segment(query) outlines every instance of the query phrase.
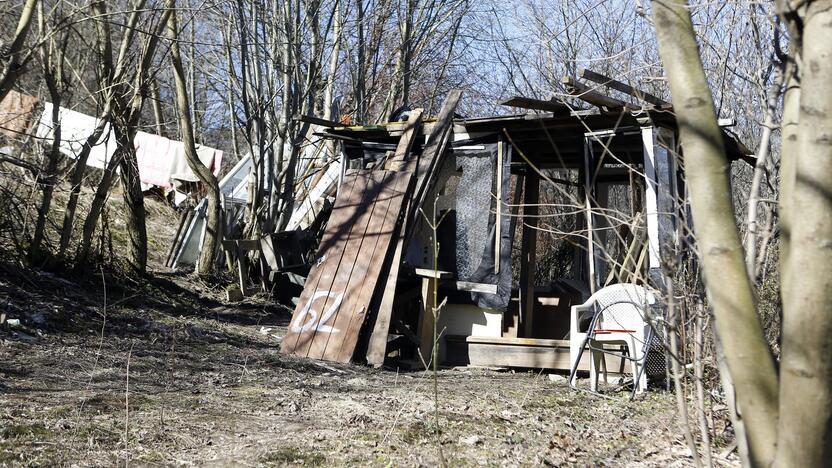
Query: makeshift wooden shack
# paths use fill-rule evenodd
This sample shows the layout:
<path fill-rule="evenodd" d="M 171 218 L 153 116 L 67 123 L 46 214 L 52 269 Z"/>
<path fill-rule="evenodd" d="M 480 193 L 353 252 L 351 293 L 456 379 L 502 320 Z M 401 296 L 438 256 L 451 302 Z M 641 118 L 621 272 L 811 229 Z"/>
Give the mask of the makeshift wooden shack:
<path fill-rule="evenodd" d="M 558 100 L 537 100 L 517 96 L 503 105 L 528 110 L 522 114 L 477 118 L 454 116 L 459 93 L 450 95 L 437 120 L 422 122 L 420 109 L 410 111 L 406 121 L 377 126 L 344 127 L 318 119 L 306 119 L 328 128 L 319 135 L 337 140 L 347 161 L 336 201 L 313 266 L 281 348 L 284 352 L 314 358 L 345 362 L 353 360 L 379 365 L 389 358 L 421 365 L 430 361 L 435 342 L 441 364 L 569 369 L 569 314 L 571 305 L 581 303 L 596 289 L 617 282 L 647 283 L 662 288 L 661 264 L 676 252 L 690 225 L 682 164 L 676 144 L 676 124 L 672 106 L 656 97 L 588 71 L 582 77 L 633 96 L 635 103 L 614 99 L 572 78 L 563 82 L 578 99 L 595 107 L 586 109 Z M 724 138 L 732 158 L 742 158 L 749 152 L 726 132 Z"/>

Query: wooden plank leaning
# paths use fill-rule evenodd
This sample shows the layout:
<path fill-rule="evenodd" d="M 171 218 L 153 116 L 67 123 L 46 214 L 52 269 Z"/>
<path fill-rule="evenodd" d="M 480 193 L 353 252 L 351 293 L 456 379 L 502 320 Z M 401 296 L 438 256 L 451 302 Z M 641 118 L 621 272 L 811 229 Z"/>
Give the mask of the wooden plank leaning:
<path fill-rule="evenodd" d="M 343 184 L 350 189 L 339 194 L 319 250 L 320 264 L 313 268 L 297 306 L 288 332 L 281 346 L 283 352 L 312 358 L 343 362 L 350 362 L 382 271 L 390 257 L 390 247 L 406 196 L 412 184 L 412 172 L 402 171 L 374 170 L 347 175 Z M 406 154 L 415 139 L 416 125 L 413 131 L 405 134 L 402 138 Z M 420 119 L 420 110 L 413 118 Z"/>
<path fill-rule="evenodd" d="M 409 210 L 409 200 L 405 200 L 405 219 L 401 220 L 395 233 L 396 246 L 391 259 L 388 272 L 377 313 L 367 352 L 368 363 L 379 366 L 383 363 L 392 314 L 393 305 L 400 264 L 403 251 L 405 226 L 407 214 Z M 416 159 L 410 157 L 411 148 L 421 127 L 422 119 L 422 109 L 417 109 L 410 113 L 407 127 L 400 140 L 393 158 L 388 163 L 388 167 L 392 170 L 400 170 L 408 163 Z M 406 194 L 409 198 L 413 188 L 413 182 L 412 177 Z M 410 167 L 415 166 L 411 162 Z"/>
<path fill-rule="evenodd" d="M 382 366 L 386 354 L 387 342 L 392 314 L 399 268 L 404 249 L 410 234 L 408 230 L 422 205 L 433 173 L 453 133 L 453 118 L 462 94 L 462 90 L 452 90 L 445 99 L 437 120 L 423 150 L 420 158 L 409 158 L 405 167 L 415 167 L 416 171 L 413 195 L 405 211 L 405 217 L 400 228 L 396 247 L 377 314 L 367 353 L 367 362 L 377 367 Z"/>

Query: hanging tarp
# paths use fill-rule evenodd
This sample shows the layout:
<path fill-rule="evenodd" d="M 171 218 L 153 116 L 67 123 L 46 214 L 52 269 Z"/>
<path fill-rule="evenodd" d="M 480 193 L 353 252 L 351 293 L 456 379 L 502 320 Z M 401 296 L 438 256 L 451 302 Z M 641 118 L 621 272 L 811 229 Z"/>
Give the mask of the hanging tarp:
<path fill-rule="evenodd" d="M 173 187 L 173 181 L 198 182 L 198 179 L 188 165 L 183 142 L 169 139 L 158 135 L 139 131 L 136 135 L 134 142 L 140 178 L 144 189 L 154 186 L 166 188 Z M 84 144 L 100 122 L 98 118 L 62 107 L 58 110 L 61 129 L 60 153 L 75 160 L 80 153 Z M 87 159 L 87 166 L 104 169 L 115 153 L 116 147 L 115 139 L 109 124 L 106 124 L 101 136 L 93 147 Z M 52 120 L 52 104 L 46 102 L 34 135 L 46 144 L 51 143 L 54 133 L 54 124 Z M 197 145 L 197 155 L 202 164 L 209 168 L 215 176 L 219 175 L 223 155 L 222 151 L 202 145 Z"/>
<path fill-rule="evenodd" d="M 27 95 L 11 90 L 0 102 L 0 133 L 10 138 L 18 138 L 29 133 L 29 130 L 32 123 L 33 116 L 38 100 L 36 97 Z"/>
<path fill-rule="evenodd" d="M 510 156 L 507 150 L 502 156 L 502 163 L 498 164 L 498 144 L 494 142 L 453 148 L 443 162 L 438 171 L 432 193 L 427 197 L 423 210 L 427 216 L 441 221 L 438 226 L 437 235 L 439 250 L 437 269 L 452 273 L 454 279 L 465 282 L 496 285 L 498 293 L 470 292 L 460 291 L 455 293 L 454 300 L 471 301 L 480 307 L 504 310 L 508 305 L 511 289 L 511 270 L 510 265 L 511 245 L 510 218 L 505 208 L 508 204 Z M 417 267 L 432 268 L 432 229 L 422 218 L 415 227 L 416 231 L 408 248 L 406 262 Z M 501 206 L 503 213 L 498 217 L 497 212 L 498 207 L 496 195 L 499 186 L 501 190 Z M 496 239 L 498 218 L 500 223 L 500 239 L 498 252 Z M 467 300 L 457 296 L 469 296 Z M 502 171 L 498 177 L 498 167 Z M 434 197 L 436 210 L 434 214 Z"/>

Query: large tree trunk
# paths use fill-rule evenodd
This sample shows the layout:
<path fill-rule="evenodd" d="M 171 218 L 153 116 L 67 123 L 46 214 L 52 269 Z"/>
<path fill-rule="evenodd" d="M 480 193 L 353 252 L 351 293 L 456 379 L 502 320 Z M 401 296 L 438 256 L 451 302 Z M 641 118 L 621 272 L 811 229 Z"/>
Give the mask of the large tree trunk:
<path fill-rule="evenodd" d="M 752 464 L 763 466 L 773 461 L 776 442 L 776 430 L 778 391 L 776 370 L 756 312 L 752 289 L 746 272 L 741 245 L 732 208 L 727 159 L 710 91 L 701 63 L 687 2 L 653 1 L 653 16 L 658 38 L 660 56 L 665 67 L 674 104 L 685 161 L 686 172 L 699 251 L 702 259 L 705 283 L 714 312 L 718 330 L 721 334 L 728 366 L 737 390 L 738 405 L 746 422 Z"/>
<path fill-rule="evenodd" d="M 790 276 L 788 272 L 792 239 L 791 203 L 795 177 L 798 146 L 797 142 L 799 121 L 799 110 L 801 90 L 796 68 L 793 67 L 788 78 L 784 94 L 783 113 L 781 125 L 780 191 L 778 204 L 780 240 L 779 246 L 781 289 L 782 302 L 786 304 L 786 297 L 789 290 L 788 284 Z"/>
<path fill-rule="evenodd" d="M 205 237 L 198 266 L 198 275 L 203 276 L 208 276 L 212 273 L 214 254 L 221 235 L 221 217 L 219 201 L 219 188 L 217 180 L 207 167 L 202 164 L 197 155 L 195 145 L 194 132 L 189 110 L 189 102 L 185 77 L 181 60 L 181 55 L 178 40 L 178 32 L 175 9 L 175 0 L 166 0 L 166 7 L 174 12 L 171 16 L 168 25 L 168 37 L 171 41 L 171 62 L 173 67 L 179 123 L 187 161 L 190 168 L 197 176 L 207 191 L 208 205 Z"/>
<path fill-rule="evenodd" d="M 801 13 L 803 30 L 801 51 L 799 125 L 796 153 L 782 156 L 794 158 L 796 163 L 791 199 L 786 209 L 791 212 L 788 281 L 784 306 L 780 384 L 780 413 L 776 467 L 813 467 L 827 465 L 832 458 L 832 344 L 832 318 L 829 313 L 832 302 L 832 80 L 832 1 L 815 1 L 809 3 Z"/>

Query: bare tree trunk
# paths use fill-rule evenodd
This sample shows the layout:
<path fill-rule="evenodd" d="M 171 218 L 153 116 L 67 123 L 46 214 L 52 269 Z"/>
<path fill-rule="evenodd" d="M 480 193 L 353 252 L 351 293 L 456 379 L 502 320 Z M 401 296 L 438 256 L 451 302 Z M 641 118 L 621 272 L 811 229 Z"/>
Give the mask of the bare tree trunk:
<path fill-rule="evenodd" d="M 238 139 L 237 132 L 237 120 L 236 109 L 234 104 L 235 100 L 233 85 L 234 85 L 234 73 L 231 42 L 231 21 L 229 21 L 226 29 L 223 30 L 223 38 L 225 45 L 224 49 L 227 68 L 228 79 L 227 86 L 227 94 L 226 96 L 231 128 L 231 133 L 232 145 L 236 162 L 240 160 Z"/>
<path fill-rule="evenodd" d="M 789 259 L 787 291 L 784 304 L 780 384 L 780 406 L 779 435 L 775 467 L 824 466 L 832 459 L 832 361 L 828 358 L 832 345 L 832 317 L 828 314 L 832 303 L 832 170 L 832 39 L 832 1 L 803 2 L 800 12 L 803 37 L 792 37 L 795 42 L 801 44 L 799 131 L 797 141 L 798 151 L 792 155 L 796 161 L 794 185 L 787 209 L 792 211 Z"/>
<path fill-rule="evenodd" d="M 73 226 L 79 198 L 81 186 L 86 169 L 86 163 L 93 147 L 97 143 L 107 126 L 109 115 L 109 109 L 106 109 L 100 117 L 99 122 L 91 135 L 86 140 L 74 164 L 71 177 L 71 189 L 64 215 L 64 219 L 62 227 L 59 248 L 59 256 L 63 257 L 65 254 L 72 236 Z"/>
<path fill-rule="evenodd" d="M 45 52 L 43 57 L 44 75 L 52 102 L 52 109 L 51 116 L 53 128 L 53 138 L 44 169 L 39 178 L 39 183 L 42 193 L 41 203 L 39 207 L 32 242 L 29 248 L 30 259 L 38 256 L 43 239 L 46 222 L 52 201 L 54 189 L 57 182 L 57 169 L 60 156 L 61 130 L 60 115 L 61 93 L 58 88 L 59 77 L 55 76 L 51 70 L 55 70 L 61 66 L 50 59 L 49 53 Z M 44 44 L 44 48 L 49 47 Z"/>
<path fill-rule="evenodd" d="M 117 123 L 113 125 L 116 143 L 123 153 L 119 164 L 121 181 L 123 190 L 122 195 L 127 211 L 127 229 L 130 242 L 131 266 L 135 271 L 141 274 L 145 273 L 147 264 L 147 246 L 146 213 L 140 179 L 135 147 L 133 141 L 137 132 L 134 122 L 121 125 Z"/>
<path fill-rule="evenodd" d="M 763 466 L 773 461 L 777 438 L 776 428 L 778 392 L 777 375 L 772 357 L 756 312 L 752 289 L 745 267 L 742 249 L 733 213 L 727 168 L 726 154 L 711 95 L 701 62 L 687 2 L 656 0 L 653 4 L 653 16 L 658 38 L 660 56 L 665 67 L 671 92 L 677 113 L 681 144 L 684 149 L 692 210 L 708 296 L 713 307 L 718 331 L 728 337 L 722 341 L 728 366 L 737 389 L 738 403 L 746 422 L 752 464 Z"/>
<path fill-rule="evenodd" d="M 790 62 L 785 79 L 786 83 L 783 100 L 783 113 L 781 125 L 781 143 L 779 201 L 778 207 L 780 232 L 779 255 L 781 304 L 789 304 L 789 297 L 792 290 L 790 286 L 792 276 L 790 272 L 790 260 L 793 242 L 792 237 L 793 214 L 792 209 L 792 195 L 794 191 L 797 164 L 799 124 L 800 113 L 801 85 L 793 51 L 789 58 Z"/>
<path fill-rule="evenodd" d="M 150 86 L 151 96 L 151 103 L 154 116 L 155 126 L 156 133 L 161 136 L 165 136 L 164 127 L 164 119 L 161 104 L 158 80 L 158 78 L 151 82 Z"/>
<path fill-rule="evenodd" d="M 357 70 L 354 93 L 355 105 L 355 116 L 356 124 L 365 122 L 367 116 L 366 104 L 367 106 L 366 87 L 366 46 L 364 26 L 365 16 L 365 9 L 364 0 L 356 0 L 357 10 L 357 15 L 356 19 L 358 40 L 357 47 Z"/>
<path fill-rule="evenodd" d="M 214 255 L 221 232 L 220 220 L 219 189 L 218 182 L 210 170 L 201 163 L 196 152 L 194 133 L 190 116 L 186 80 L 181 60 L 181 56 L 178 39 L 177 16 L 175 12 L 175 0 L 166 0 L 166 7 L 173 12 L 168 24 L 168 37 L 171 41 L 171 47 L 170 56 L 173 69 L 180 128 L 187 161 L 190 168 L 195 173 L 207 190 L 208 205 L 206 227 L 206 233 L 199 261 L 198 272 L 199 276 L 208 276 L 212 274 L 214 263 Z"/>
<path fill-rule="evenodd" d="M 340 48 L 342 40 L 342 34 L 343 28 L 342 21 L 340 0 L 336 0 L 334 7 L 334 29 L 333 33 L 334 39 L 329 64 L 323 102 L 323 118 L 326 120 L 332 120 L 333 116 L 334 96 L 335 83 L 337 75 L 339 60 Z M 323 157 L 335 158 L 336 148 L 336 141 L 332 139 L 326 142 L 327 148 L 327 152 Z"/>
<path fill-rule="evenodd" d="M 133 143 L 136 133 L 150 76 L 150 67 L 157 47 L 172 12 L 166 9 L 153 31 L 148 36 L 132 87 L 122 83 L 118 87 L 114 108 L 116 112 L 112 124 L 117 144 L 123 153 L 119 163 L 124 202 L 127 209 L 127 226 L 131 249 L 131 265 L 139 274 L 145 274 L 147 265 L 147 247 L 146 214 L 135 148 Z M 120 97 L 133 93 L 129 103 Z"/>
<path fill-rule="evenodd" d="M 269 195 L 269 208 L 268 223 L 264 228 L 270 231 L 275 230 L 281 216 L 281 202 L 284 197 L 284 190 L 281 190 L 281 178 L 284 184 L 292 183 L 284 173 L 284 164 L 287 164 L 286 169 L 293 170 L 294 150 L 290 149 L 289 159 L 285 157 L 286 147 L 291 142 L 292 138 L 290 134 L 293 126 L 291 122 L 292 113 L 296 97 L 297 88 L 294 74 L 296 63 L 293 51 L 294 35 L 292 1 L 284 0 L 281 16 L 284 26 L 281 41 L 282 45 L 281 54 L 281 76 L 282 82 L 281 113 L 276 130 L 278 135 L 276 140 L 277 150 L 274 156 L 274 163 L 270 170 L 270 176 L 272 180 L 272 188 Z"/>
<path fill-rule="evenodd" d="M 705 454 L 705 466 L 709 467 L 713 466 L 711 447 L 707 418 L 705 408 L 705 397 L 703 365 L 704 337 L 705 326 L 704 321 L 705 312 L 701 300 L 697 305 L 694 325 L 695 329 L 694 348 L 694 371 L 695 387 L 700 437 L 702 441 Z"/>
<path fill-rule="evenodd" d="M 16 30 L 14 38 L 8 48 L 8 62 L 0 73 L 0 101 L 2 101 L 11 90 L 22 71 L 24 64 L 19 56 L 22 50 L 31 25 L 32 16 L 34 16 L 37 0 L 27 0 L 22 9 Z"/>
<path fill-rule="evenodd" d="M 332 111 L 334 99 L 334 92 L 337 75 L 343 27 L 341 13 L 341 5 L 340 0 L 336 0 L 334 6 L 334 17 L 333 44 L 331 52 L 323 101 L 323 119 L 330 120 L 333 118 Z"/>
<path fill-rule="evenodd" d="M 669 347 L 672 354 L 671 359 L 671 371 L 679 418 L 678 423 L 683 432 L 686 443 L 691 453 L 695 467 L 702 468 L 701 462 L 691 429 L 684 378 L 685 372 L 682 361 L 682 353 L 679 344 L 679 335 L 684 324 L 680 319 L 680 314 L 677 308 L 673 279 L 665 275 L 665 282 L 667 286 L 667 311 Z M 632 385 L 638 385 L 637 381 Z"/>
<path fill-rule="evenodd" d="M 416 6 L 417 4 L 416 0 L 407 0 L 406 5 L 406 18 L 403 38 L 402 49 L 403 64 L 402 71 L 402 105 L 408 105 L 410 100 L 411 78 L 413 47 L 413 24 Z"/>
<path fill-rule="evenodd" d="M 742 465 L 748 467 L 753 466 L 750 461 L 747 433 L 744 422 L 737 406 L 736 397 L 736 389 L 727 366 L 723 348 L 716 326 L 712 324 L 712 329 L 714 332 L 714 345 L 720 380 L 725 397 L 726 404 L 733 429 L 737 451 Z"/>
<path fill-rule="evenodd" d="M 117 149 L 103 172 L 102 179 L 100 180 L 83 225 L 82 236 L 75 257 L 75 271 L 82 271 L 85 267 L 90 255 L 92 248 L 92 239 L 112 184 L 114 174 L 121 158 L 121 149 Z"/>
<path fill-rule="evenodd" d="M 131 246 L 131 266 L 140 274 L 145 274 L 147 263 L 147 239 L 144 203 L 133 141 L 135 137 L 150 74 L 150 67 L 157 47 L 171 13 L 166 9 L 151 32 L 147 33 L 148 38 L 143 48 L 133 81 L 123 77 L 127 54 L 135 27 L 146 0 L 136 0 L 122 41 L 117 64 L 112 74 L 110 90 L 112 98 L 112 114 L 110 122 L 116 141 L 117 149 L 102 178 L 84 225 L 81 242 L 76 257 L 76 269 L 82 268 L 83 263 L 87 261 L 91 248 L 92 236 L 106 200 L 116 166 L 121 170 L 120 178 L 123 185 L 123 196 L 128 213 L 127 225 Z M 104 9 L 103 2 L 97 2 L 100 8 Z"/>
<path fill-rule="evenodd" d="M 54 191 L 57 180 L 57 170 L 60 156 L 59 152 L 61 140 L 60 108 L 62 97 L 63 78 L 62 74 L 64 57 L 62 49 L 63 44 L 56 45 L 54 39 L 43 43 L 40 48 L 42 68 L 52 104 L 52 111 L 51 116 L 53 128 L 53 136 L 52 145 L 48 153 L 46 163 L 38 181 L 41 189 L 41 203 L 39 207 L 32 241 L 28 254 L 32 260 L 39 255 L 45 232 L 45 228 L 52 201 Z M 45 33 L 45 18 L 42 2 L 38 7 L 38 22 L 41 35 Z"/>
<path fill-rule="evenodd" d="M 757 220 L 760 195 L 760 191 L 768 159 L 771 135 L 774 125 L 774 115 L 777 109 L 783 77 L 789 70 L 778 71 L 769 93 L 760 143 L 757 153 L 748 202 L 746 221 L 747 225 L 746 254 L 746 268 L 753 284 L 758 276 L 756 271 L 758 224 Z"/>
<path fill-rule="evenodd" d="M 85 142 L 80 153 L 76 159 L 71 178 L 71 190 L 65 211 L 59 246 L 59 256 L 64 256 L 71 240 L 74 222 L 81 186 L 86 169 L 86 164 L 93 147 L 97 144 L 108 125 L 111 109 L 111 86 L 114 72 L 112 60 L 112 49 L 110 29 L 106 11 L 106 3 L 102 1 L 93 1 L 90 5 L 90 11 L 96 22 L 96 44 L 98 56 L 100 77 L 99 90 L 104 101 L 103 109 L 96 127 Z M 134 27 L 138 19 L 138 14 L 132 14 L 128 23 L 128 27 Z M 126 51 L 126 45 L 122 44 L 122 49 Z M 130 38 L 126 36 L 122 39 L 126 41 Z"/>

